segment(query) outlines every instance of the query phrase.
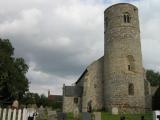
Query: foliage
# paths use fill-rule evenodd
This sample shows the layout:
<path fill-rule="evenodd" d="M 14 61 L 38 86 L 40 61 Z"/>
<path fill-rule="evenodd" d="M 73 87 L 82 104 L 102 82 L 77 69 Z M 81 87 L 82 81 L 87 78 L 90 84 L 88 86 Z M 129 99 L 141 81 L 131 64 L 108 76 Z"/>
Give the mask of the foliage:
<path fill-rule="evenodd" d="M 60 109 L 61 111 L 62 106 L 62 102 L 53 100 L 49 100 L 48 97 L 47 97 L 43 94 L 40 95 L 36 93 L 34 93 L 28 92 L 24 94 L 22 99 L 21 102 L 23 104 L 27 106 L 27 105 L 32 104 L 36 104 L 38 108 L 39 107 L 42 105 L 43 107 L 47 107 L 46 106 L 53 108 L 51 109 Z"/>
<path fill-rule="evenodd" d="M 27 105 L 31 104 L 35 104 L 39 107 L 42 105 L 44 107 L 48 105 L 48 99 L 45 95 L 41 94 L 43 95 L 38 95 L 37 93 L 33 93 L 27 92 L 27 93 L 23 95 L 23 97 L 21 101 L 21 103 Z"/>
<path fill-rule="evenodd" d="M 14 54 L 14 49 L 11 44 L 9 40 L 7 39 L 0 39 L 0 78 L 0 96 L 3 96 L 5 100 L 6 99 L 10 99 L 11 100 L 17 98 L 21 99 L 23 95 L 27 90 L 28 92 L 28 84 L 29 84 L 28 80 L 25 75 L 28 70 L 28 66 L 25 62 L 23 58 L 17 58 L 13 56 Z"/>
<path fill-rule="evenodd" d="M 62 108 L 62 102 L 58 101 L 50 100 L 48 102 L 48 106 L 49 106 L 53 107 L 51 108 L 55 110 L 55 109 L 59 110 L 57 109 L 61 110 Z"/>
<path fill-rule="evenodd" d="M 160 85 L 160 73 L 158 72 L 156 72 L 152 70 L 147 70 L 146 73 L 147 80 L 151 83 L 152 86 L 156 86 Z"/>

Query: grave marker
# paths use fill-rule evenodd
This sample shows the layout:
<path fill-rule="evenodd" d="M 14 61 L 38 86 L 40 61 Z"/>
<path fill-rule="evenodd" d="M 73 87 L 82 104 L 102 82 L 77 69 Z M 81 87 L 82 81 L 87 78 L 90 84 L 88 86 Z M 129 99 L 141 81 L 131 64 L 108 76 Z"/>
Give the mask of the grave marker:
<path fill-rule="evenodd" d="M 86 112 L 83 112 L 82 115 L 82 120 L 90 120 L 90 113 Z"/>
<path fill-rule="evenodd" d="M 67 116 L 66 113 L 58 113 L 58 120 L 67 120 Z"/>
<path fill-rule="evenodd" d="M 94 112 L 94 119 L 97 120 L 101 120 L 101 112 Z"/>
<path fill-rule="evenodd" d="M 112 110 L 112 114 L 114 115 L 118 115 L 118 108 L 117 107 L 113 107 Z"/>

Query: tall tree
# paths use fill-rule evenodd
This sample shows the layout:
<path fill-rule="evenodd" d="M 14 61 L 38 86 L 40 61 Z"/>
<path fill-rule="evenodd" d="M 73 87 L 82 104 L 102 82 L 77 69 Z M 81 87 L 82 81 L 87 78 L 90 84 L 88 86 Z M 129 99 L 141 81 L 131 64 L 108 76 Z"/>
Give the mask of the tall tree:
<path fill-rule="evenodd" d="M 28 84 L 29 84 L 28 80 L 25 75 L 28 70 L 28 67 L 23 58 L 15 58 L 14 55 L 14 49 L 11 44 L 9 40 L 7 39 L 0 39 L 0 95 L 4 97 L 6 99 L 12 99 L 17 97 L 21 98 L 25 92 L 26 91 L 28 91 Z"/>

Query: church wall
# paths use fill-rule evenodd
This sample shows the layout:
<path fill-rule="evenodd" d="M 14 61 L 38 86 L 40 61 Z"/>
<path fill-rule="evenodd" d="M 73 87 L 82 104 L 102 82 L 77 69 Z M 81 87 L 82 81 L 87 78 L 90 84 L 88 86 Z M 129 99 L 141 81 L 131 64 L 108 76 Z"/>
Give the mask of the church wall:
<path fill-rule="evenodd" d="M 84 78 L 84 89 L 83 94 L 84 92 L 83 96 L 82 107 L 82 111 L 87 111 L 87 105 L 90 100 L 92 100 L 92 106 L 93 110 L 101 110 L 103 105 L 103 78 L 102 80 L 103 74 L 102 76 L 103 72 L 103 58 L 100 58 L 100 59 L 96 61 L 89 66 L 87 67 L 87 71 L 88 71 L 85 77 Z"/>
<path fill-rule="evenodd" d="M 63 112 L 68 112 L 66 113 L 70 112 L 74 112 L 74 111 L 77 107 L 80 108 L 81 106 L 81 98 L 79 97 L 68 97 L 64 96 L 63 101 Z M 75 103 L 75 100 L 73 99 L 77 98 L 78 99 L 78 103 Z"/>
<path fill-rule="evenodd" d="M 74 108 L 74 97 L 68 97 L 64 96 L 63 99 L 63 112 L 73 112 Z"/>

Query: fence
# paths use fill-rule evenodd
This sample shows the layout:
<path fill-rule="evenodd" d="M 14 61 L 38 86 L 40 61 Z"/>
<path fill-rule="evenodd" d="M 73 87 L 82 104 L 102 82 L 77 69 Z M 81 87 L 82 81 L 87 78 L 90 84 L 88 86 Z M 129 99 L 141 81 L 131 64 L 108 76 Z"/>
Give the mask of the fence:
<path fill-rule="evenodd" d="M 5 109 L 0 108 L 0 120 L 28 120 L 28 117 L 30 114 L 28 110 L 26 108 L 17 110 L 17 109 L 12 110 L 14 109 L 9 109 L 3 108 Z"/>

